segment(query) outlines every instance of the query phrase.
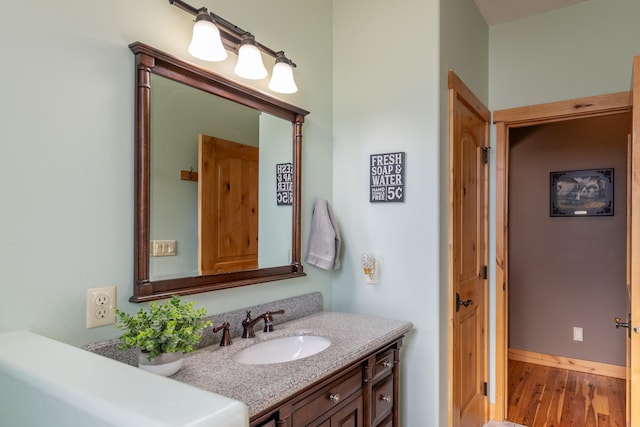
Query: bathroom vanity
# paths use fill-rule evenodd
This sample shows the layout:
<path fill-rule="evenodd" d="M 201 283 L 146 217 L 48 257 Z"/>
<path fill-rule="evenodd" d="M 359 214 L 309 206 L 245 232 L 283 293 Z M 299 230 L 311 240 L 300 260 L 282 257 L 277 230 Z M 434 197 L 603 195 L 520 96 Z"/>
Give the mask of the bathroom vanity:
<path fill-rule="evenodd" d="M 220 346 L 222 332 L 214 333 L 212 328 L 207 328 L 197 351 L 185 355 L 183 366 L 171 379 L 223 396 L 246 407 L 249 423 L 238 424 L 238 427 L 362 427 L 399 427 L 398 414 L 401 348 L 405 336 L 414 326 L 409 322 L 358 314 L 323 311 L 323 299 L 319 291 L 208 316 L 215 327 L 228 322 L 231 345 Z M 117 351 L 117 340 L 111 340 L 85 346 L 86 350 L 133 365 L 137 364 L 137 353 L 133 350 Z M 264 322 L 255 324 L 255 338 L 241 338 L 247 310 L 255 320 L 263 313 L 271 311 L 274 331 L 263 332 Z M 282 362 L 281 355 L 295 353 L 280 350 L 294 339 L 301 337 L 312 346 L 321 343 L 301 359 L 297 353 Z M 322 345 L 323 341 L 330 341 L 329 347 Z M 176 396 L 176 405 L 181 400 L 181 396 Z M 310 348 L 303 346 L 303 352 Z"/>
<path fill-rule="evenodd" d="M 185 356 L 184 367 L 171 378 L 243 402 L 249 407 L 250 427 L 294 427 L 309 426 L 320 427 L 349 426 L 386 427 L 399 426 L 398 415 L 400 352 L 404 334 L 411 329 L 412 323 L 349 313 L 320 312 L 278 325 L 273 333 L 256 332 L 256 337 L 248 339 L 234 338 L 232 345 L 224 347 L 214 345 Z M 259 364 L 245 364 L 236 362 L 233 357 L 239 352 L 253 345 L 280 338 L 306 335 L 326 337 L 332 345 L 318 353 L 302 359 L 281 363 Z"/>
<path fill-rule="evenodd" d="M 399 339 L 390 345 L 384 347 L 372 355 L 318 382 L 307 390 L 292 397 L 264 415 L 255 417 L 251 423 L 251 427 L 302 426 L 358 426 L 387 427 L 398 426 L 398 407 L 396 403 L 398 399 L 399 364 L 399 350 L 403 340 Z"/>

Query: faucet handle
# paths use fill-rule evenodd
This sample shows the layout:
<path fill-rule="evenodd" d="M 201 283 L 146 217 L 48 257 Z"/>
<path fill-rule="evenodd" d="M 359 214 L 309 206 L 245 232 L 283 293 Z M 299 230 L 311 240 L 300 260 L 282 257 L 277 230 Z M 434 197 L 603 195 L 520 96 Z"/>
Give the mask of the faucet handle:
<path fill-rule="evenodd" d="M 232 344 L 229 331 L 230 323 L 225 321 L 222 325 L 216 328 L 213 328 L 213 332 L 216 333 L 221 330 L 223 331 L 222 338 L 221 336 L 220 346 L 227 346 Z"/>
<path fill-rule="evenodd" d="M 243 325 L 251 323 L 252 321 L 251 314 L 250 316 L 251 310 L 247 310 L 246 313 L 246 317 L 242 322 Z"/>
<path fill-rule="evenodd" d="M 265 324 L 263 332 L 272 332 L 274 329 L 272 323 L 272 317 L 270 317 L 274 314 L 284 314 L 285 310 L 283 309 L 279 309 L 281 310 L 273 311 L 268 311 L 263 315 L 265 320 Z"/>

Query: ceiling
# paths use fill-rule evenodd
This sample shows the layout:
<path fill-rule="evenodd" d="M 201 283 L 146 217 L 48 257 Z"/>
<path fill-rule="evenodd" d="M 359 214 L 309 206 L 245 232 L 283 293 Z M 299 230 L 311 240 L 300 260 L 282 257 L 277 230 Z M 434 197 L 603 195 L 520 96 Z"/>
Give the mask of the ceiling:
<path fill-rule="evenodd" d="M 589 0 L 474 0 L 488 25 L 492 26 L 523 18 L 540 14 L 584 2 Z"/>

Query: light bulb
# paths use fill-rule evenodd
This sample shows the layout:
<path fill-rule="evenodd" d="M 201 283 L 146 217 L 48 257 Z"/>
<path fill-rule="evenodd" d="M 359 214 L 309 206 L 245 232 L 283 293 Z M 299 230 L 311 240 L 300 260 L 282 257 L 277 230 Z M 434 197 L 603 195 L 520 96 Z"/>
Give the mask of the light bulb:
<path fill-rule="evenodd" d="M 261 52 L 255 44 L 254 40 L 250 38 L 245 38 L 241 43 L 238 54 L 238 60 L 234 70 L 237 75 L 243 78 L 254 80 L 264 79 L 268 73 L 263 63 Z"/>
<path fill-rule="evenodd" d="M 282 59 L 278 58 L 273 68 L 272 77 L 268 85 L 269 89 L 279 93 L 288 94 L 294 93 L 298 90 L 294 80 L 292 67 L 286 58 Z"/>
<path fill-rule="evenodd" d="M 193 33 L 191 42 L 188 48 L 188 52 L 195 57 L 206 61 L 215 62 L 222 61 L 227 58 L 227 53 L 223 46 L 219 31 L 212 18 L 208 13 L 199 13 L 193 28 Z"/>

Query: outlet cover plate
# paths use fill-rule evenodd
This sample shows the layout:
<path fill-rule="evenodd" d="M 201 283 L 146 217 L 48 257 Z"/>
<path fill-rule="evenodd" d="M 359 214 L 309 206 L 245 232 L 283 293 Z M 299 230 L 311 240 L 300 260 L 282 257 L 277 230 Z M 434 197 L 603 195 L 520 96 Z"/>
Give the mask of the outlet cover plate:
<path fill-rule="evenodd" d="M 87 289 L 86 304 L 86 328 L 92 328 L 114 324 L 115 322 L 115 313 L 113 309 L 116 307 L 116 286 L 111 287 L 93 288 Z"/>
<path fill-rule="evenodd" d="M 573 327 L 573 337 L 574 341 L 583 341 L 583 328 L 581 327 Z"/>

